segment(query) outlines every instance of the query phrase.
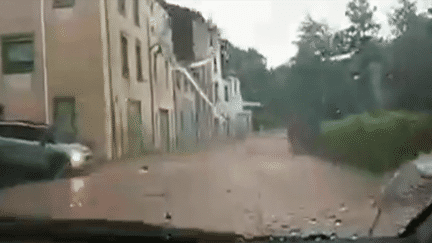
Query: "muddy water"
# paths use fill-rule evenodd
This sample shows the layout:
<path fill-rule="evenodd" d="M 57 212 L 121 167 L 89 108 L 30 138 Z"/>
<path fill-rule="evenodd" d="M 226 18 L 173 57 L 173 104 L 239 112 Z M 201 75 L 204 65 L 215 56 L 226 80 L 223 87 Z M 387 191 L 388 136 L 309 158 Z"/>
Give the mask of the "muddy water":
<path fill-rule="evenodd" d="M 384 178 L 376 178 L 366 173 L 333 166 L 333 165 L 308 156 L 293 157 L 288 151 L 289 146 L 286 139 L 275 137 L 250 137 L 245 142 L 217 147 L 213 150 L 190 155 L 168 156 L 132 160 L 119 164 L 107 166 L 89 177 L 20 186 L 2 192 L 1 214 L 48 215 L 55 218 L 91 218 L 125 220 L 141 220 L 147 223 L 171 225 L 177 227 L 195 227 L 207 230 L 226 231 L 233 231 L 249 236 L 270 233 L 275 234 L 287 234 L 291 231 L 297 229 L 306 234 L 316 231 L 337 232 L 340 237 L 349 237 L 354 234 L 366 237 L 377 210 L 371 206 L 371 197 L 378 197 Z M 398 228 L 395 224 L 395 215 L 387 214 L 382 217 L 379 228 L 376 235 L 395 235 Z"/>

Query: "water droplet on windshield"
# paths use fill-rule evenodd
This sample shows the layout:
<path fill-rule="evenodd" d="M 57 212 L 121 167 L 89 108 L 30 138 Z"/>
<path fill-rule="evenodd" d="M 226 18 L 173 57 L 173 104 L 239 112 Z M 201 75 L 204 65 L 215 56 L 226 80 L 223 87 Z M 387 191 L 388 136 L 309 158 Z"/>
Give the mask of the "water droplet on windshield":
<path fill-rule="evenodd" d="M 337 234 L 334 232 L 333 231 L 330 235 L 330 240 L 334 240 L 337 239 Z"/>
<path fill-rule="evenodd" d="M 357 240 L 358 239 L 358 235 L 356 233 L 352 235 L 351 238 L 353 240 Z"/>
<path fill-rule="evenodd" d="M 231 190 L 229 189 L 228 188 L 227 193 L 231 193 Z"/>
<path fill-rule="evenodd" d="M 342 204 L 341 202 L 339 211 L 342 212 L 347 212 L 348 210 L 347 206 L 343 203 Z"/>
<path fill-rule="evenodd" d="M 170 240 L 172 238 L 171 234 L 167 234 L 166 237 L 167 240 Z"/>
<path fill-rule="evenodd" d="M 341 226 L 342 221 L 340 220 L 342 219 L 336 219 L 335 222 L 335 226 Z"/>
<path fill-rule="evenodd" d="M 172 218 L 171 214 L 168 212 L 166 212 L 165 215 L 165 219 L 166 221 L 170 221 Z"/>
<path fill-rule="evenodd" d="M 314 224 L 318 223 L 317 222 L 316 218 L 311 218 L 309 221 L 309 223 Z"/>
<path fill-rule="evenodd" d="M 144 174 L 148 172 L 148 166 L 142 166 L 140 170 L 139 171 L 140 174 Z"/>
<path fill-rule="evenodd" d="M 281 228 L 285 229 L 289 228 L 289 225 L 287 224 L 283 224 L 282 223 Z"/>
<path fill-rule="evenodd" d="M 293 227 L 289 232 L 289 235 L 292 237 L 299 236 L 301 233 L 301 229 L 297 227 Z"/>
<path fill-rule="evenodd" d="M 332 214 L 327 217 L 330 219 L 335 219 L 336 217 L 336 215 L 334 214 Z"/>
<path fill-rule="evenodd" d="M 71 202 L 70 207 L 74 207 L 74 204 L 72 203 Z"/>

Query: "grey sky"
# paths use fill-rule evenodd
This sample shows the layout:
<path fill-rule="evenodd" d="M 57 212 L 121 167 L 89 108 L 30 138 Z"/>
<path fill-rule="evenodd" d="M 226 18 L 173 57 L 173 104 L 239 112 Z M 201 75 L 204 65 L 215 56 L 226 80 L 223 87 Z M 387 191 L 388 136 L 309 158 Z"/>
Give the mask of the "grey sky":
<path fill-rule="evenodd" d="M 235 45 L 243 49 L 251 47 L 255 48 L 267 58 L 268 67 L 275 67 L 286 62 L 288 59 L 296 54 L 297 50 L 296 46 L 291 43 L 296 40 L 298 27 L 308 12 L 315 19 L 324 21 L 328 23 L 332 29 L 336 30 L 347 27 L 350 23 L 344 14 L 348 0 L 167 0 L 168 2 L 191 8 L 200 11 L 205 18 L 211 17 L 218 27 L 222 29 L 222 35 L 229 40 Z M 378 10 L 374 17 L 377 21 L 382 24 L 380 35 L 386 36 L 390 34 L 390 29 L 387 23 L 387 19 L 386 14 L 390 11 L 393 6 L 397 6 L 398 0 L 369 0 L 372 6 L 377 6 Z M 419 10 L 424 9 L 432 4 L 432 0 L 417 0 L 417 6 Z"/>

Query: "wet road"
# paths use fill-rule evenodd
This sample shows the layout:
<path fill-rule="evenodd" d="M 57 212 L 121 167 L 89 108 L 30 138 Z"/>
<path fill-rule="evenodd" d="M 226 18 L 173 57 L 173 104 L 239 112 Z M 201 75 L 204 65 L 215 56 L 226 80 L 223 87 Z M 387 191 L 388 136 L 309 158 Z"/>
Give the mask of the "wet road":
<path fill-rule="evenodd" d="M 98 172 L 85 177 L 78 177 L 35 184 L 26 184 L 3 190 L 0 199 L 0 213 L 6 215 L 49 216 L 53 218 L 132 220 L 141 220 L 147 223 L 164 224 L 180 227 L 196 227 L 208 230 L 225 231 L 234 231 L 248 235 L 257 235 L 269 233 L 276 235 L 285 235 L 299 230 L 303 233 L 335 231 L 341 237 L 349 237 L 353 235 L 366 236 L 376 214 L 376 208 L 372 208 L 370 197 L 378 197 L 384 179 L 374 177 L 359 171 L 344 169 L 308 156 L 293 157 L 288 151 L 289 143 L 281 136 L 263 137 L 254 136 L 240 143 L 221 146 L 213 150 L 192 155 L 170 156 L 155 156 L 104 165 Z M 395 235 L 399 229 L 400 213 L 388 208 L 381 217 L 374 236 L 388 236 Z M 398 206 L 403 212 L 407 206 Z"/>

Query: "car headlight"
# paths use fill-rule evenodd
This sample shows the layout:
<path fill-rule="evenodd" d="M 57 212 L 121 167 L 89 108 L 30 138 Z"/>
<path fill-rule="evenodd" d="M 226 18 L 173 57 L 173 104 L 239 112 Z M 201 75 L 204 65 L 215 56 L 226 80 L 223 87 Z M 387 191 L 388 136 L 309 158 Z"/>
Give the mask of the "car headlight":
<path fill-rule="evenodd" d="M 82 159 L 82 154 L 78 152 L 74 151 L 72 154 L 71 158 L 72 162 L 80 162 Z"/>

